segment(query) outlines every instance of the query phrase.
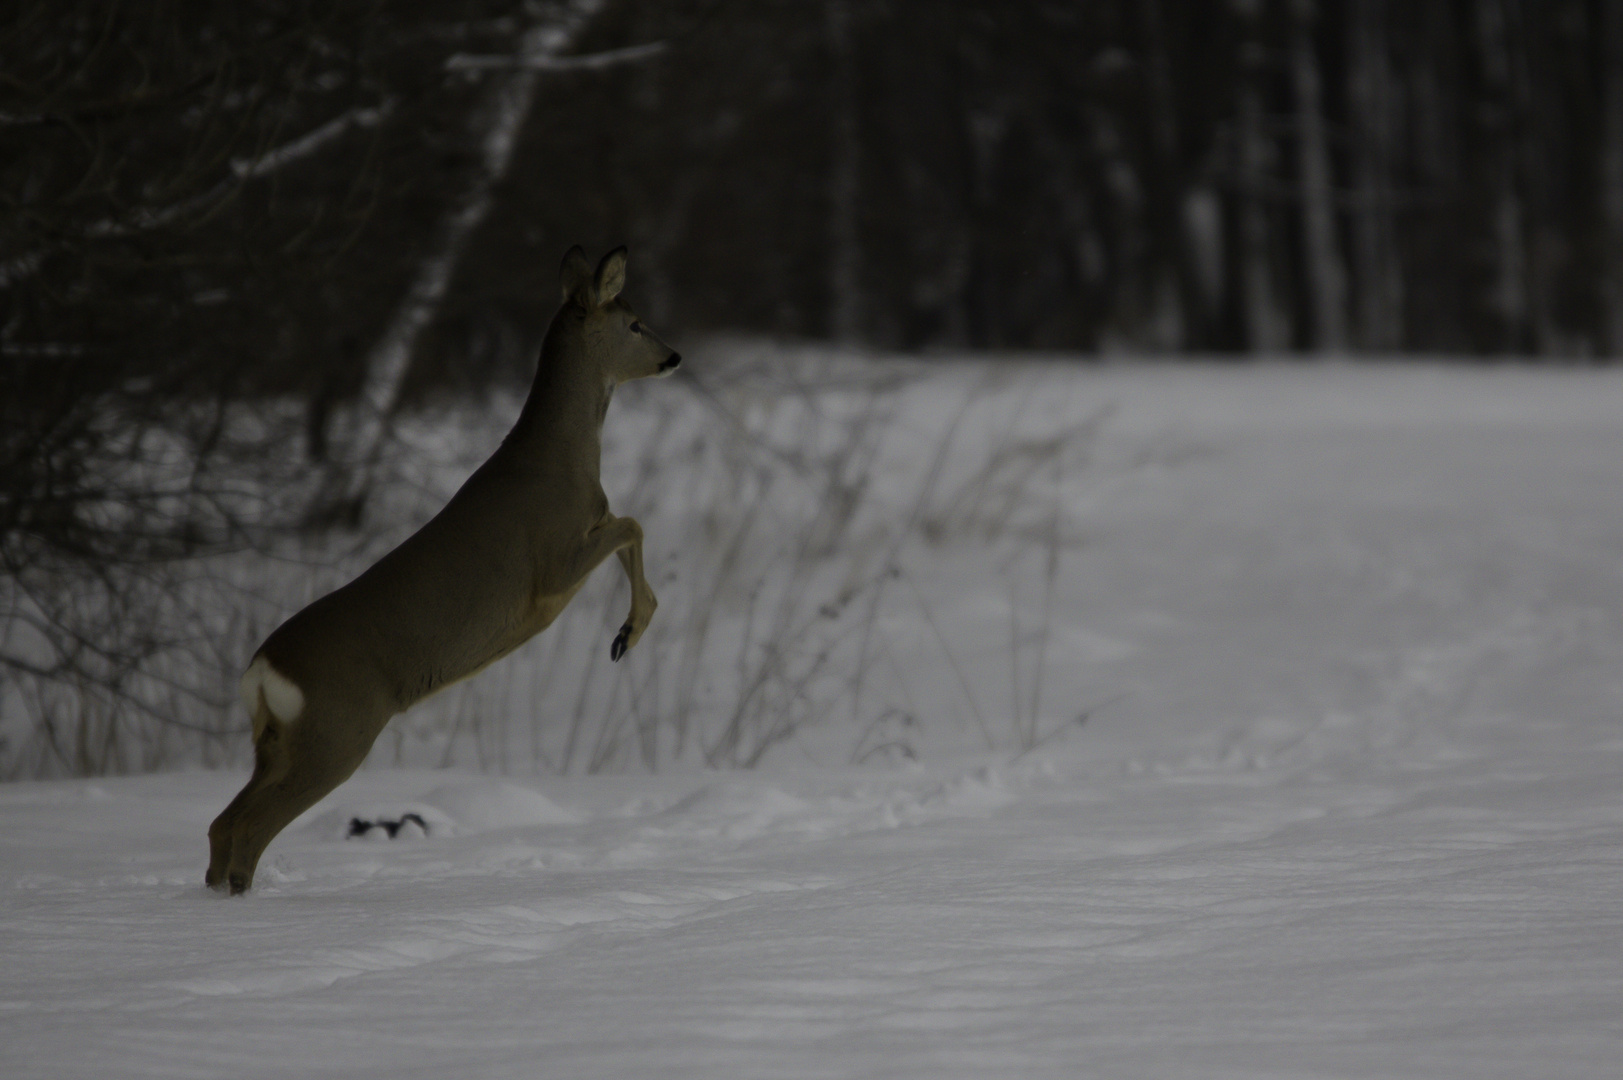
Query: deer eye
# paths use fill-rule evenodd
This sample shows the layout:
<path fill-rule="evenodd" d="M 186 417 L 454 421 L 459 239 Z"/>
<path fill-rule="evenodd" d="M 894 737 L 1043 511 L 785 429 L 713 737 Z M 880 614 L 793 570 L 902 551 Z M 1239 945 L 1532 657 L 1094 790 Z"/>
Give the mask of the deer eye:
<path fill-rule="evenodd" d="M 642 327 L 639 321 L 632 321 L 629 328 L 632 333 L 640 335 L 643 331 Z"/>

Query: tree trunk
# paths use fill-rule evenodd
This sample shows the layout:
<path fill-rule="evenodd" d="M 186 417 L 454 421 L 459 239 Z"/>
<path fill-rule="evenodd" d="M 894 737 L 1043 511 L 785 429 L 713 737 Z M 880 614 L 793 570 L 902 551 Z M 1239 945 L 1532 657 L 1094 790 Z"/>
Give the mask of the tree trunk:
<path fill-rule="evenodd" d="M 852 11 L 848 0 L 827 0 L 826 19 L 832 73 L 831 84 L 829 204 L 829 329 L 834 342 L 851 345 L 859 340 L 862 330 L 861 257 L 859 224 L 860 138 L 857 119 L 856 65 L 852 39 Z"/>
<path fill-rule="evenodd" d="M 1354 227 L 1354 265 L 1357 278 L 1356 341 L 1361 349 L 1390 352 L 1402 347 L 1403 281 L 1394 228 L 1391 181 L 1393 166 L 1394 126 L 1392 94 L 1393 74 L 1386 47 L 1387 31 L 1385 0 L 1354 0 L 1350 8 L 1351 61 L 1349 95 L 1356 121 L 1358 198 Z"/>
<path fill-rule="evenodd" d="M 1336 233 L 1333 177 L 1321 97 L 1321 80 L 1313 38 L 1315 0 L 1292 0 L 1291 67 L 1297 110 L 1296 140 L 1298 181 L 1302 213 L 1303 251 L 1312 324 L 1311 348 L 1323 352 L 1339 352 L 1347 347 L 1346 278 Z"/>
<path fill-rule="evenodd" d="M 1559 190 L 1560 183 L 1551 173 L 1555 150 L 1544 145 L 1549 130 L 1540 122 L 1538 92 L 1531 66 L 1545 56 L 1544 47 L 1527 20 L 1520 0 L 1499 0 L 1505 12 L 1505 42 L 1510 78 L 1511 117 L 1508 132 L 1517 189 L 1521 192 L 1521 237 L 1526 263 L 1526 289 L 1530 338 L 1526 343 L 1537 355 L 1557 355 L 1566 349 L 1555 315 L 1556 299 L 1551 291 L 1557 279 L 1560 242 L 1554 239 L 1551 191 Z"/>
<path fill-rule="evenodd" d="M 541 71 L 530 65 L 495 74 L 483 106 L 470 123 L 478 131 L 479 163 L 467 186 L 437 226 L 413 280 L 366 359 L 360 396 L 352 412 L 342 454 L 334 459 L 309 516 L 315 523 L 357 523 L 375 478 L 418 339 L 437 314 L 467 243 L 490 211 L 494 189 L 507 172 L 518 137 L 532 105 Z M 570 48 L 602 7 L 605 0 L 574 0 L 553 23 L 531 28 L 522 36 L 518 55 L 533 59 L 553 58 Z"/>
<path fill-rule="evenodd" d="M 1288 346 L 1292 333 L 1275 295 L 1270 255 L 1269 228 L 1265 197 L 1273 151 L 1265 127 L 1261 80 L 1264 51 L 1256 36 L 1257 4 L 1252 0 L 1236 0 L 1236 9 L 1247 25 L 1242 51 L 1236 103 L 1239 170 L 1239 222 L 1238 249 L 1243 323 L 1247 347 L 1253 353 L 1275 352 Z"/>
<path fill-rule="evenodd" d="M 1192 342 L 1198 346 L 1207 344 L 1210 307 L 1196 280 L 1194 249 L 1199 240 L 1186 227 L 1184 181 L 1180 167 L 1177 104 L 1159 0 L 1139 0 L 1138 6 L 1145 41 L 1147 92 L 1153 138 L 1154 167 L 1147 179 L 1149 241 L 1147 286 L 1153 291 L 1147 308 L 1153 313 L 1151 339 L 1160 350 L 1180 351 Z"/>
<path fill-rule="evenodd" d="M 1602 133 L 1600 143 L 1601 195 L 1603 230 L 1603 274 L 1601 290 L 1603 345 L 1604 352 L 1614 358 L 1623 358 L 1623 0 L 1605 0 L 1602 22 L 1603 104 L 1601 112 Z"/>
<path fill-rule="evenodd" d="M 1495 192 L 1491 225 L 1495 256 L 1494 277 L 1487 304 L 1500 323 L 1500 350 L 1520 353 L 1528 347 L 1529 279 L 1523 219 L 1524 206 L 1517 178 L 1511 55 L 1504 0 L 1481 0 L 1476 9 L 1478 43 L 1488 96 L 1482 114 L 1487 128 L 1488 155 Z"/>

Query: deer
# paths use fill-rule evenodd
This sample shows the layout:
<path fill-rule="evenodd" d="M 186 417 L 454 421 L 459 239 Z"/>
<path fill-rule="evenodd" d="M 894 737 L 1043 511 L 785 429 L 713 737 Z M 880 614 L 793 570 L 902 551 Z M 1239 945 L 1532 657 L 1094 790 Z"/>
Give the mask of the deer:
<path fill-rule="evenodd" d="M 577 245 L 565 254 L 561 274 L 562 304 L 545 333 L 532 386 L 515 424 L 499 446 L 433 518 L 356 578 L 289 617 L 260 644 L 240 682 L 241 698 L 251 718 L 255 765 L 248 783 L 211 824 L 206 887 L 238 896 L 251 888 L 258 862 L 274 836 L 354 773 L 391 717 L 453 683 L 473 677 L 548 627 L 610 554 L 617 556 L 630 583 L 630 612 L 609 647 L 617 662 L 642 639 L 658 604 L 644 573 L 643 531 L 636 519 L 613 515 L 600 481 L 602 427 L 613 392 L 622 382 L 671 374 L 682 358 L 641 323 L 622 295 L 627 253 L 623 246 L 607 253 L 594 271 Z"/>

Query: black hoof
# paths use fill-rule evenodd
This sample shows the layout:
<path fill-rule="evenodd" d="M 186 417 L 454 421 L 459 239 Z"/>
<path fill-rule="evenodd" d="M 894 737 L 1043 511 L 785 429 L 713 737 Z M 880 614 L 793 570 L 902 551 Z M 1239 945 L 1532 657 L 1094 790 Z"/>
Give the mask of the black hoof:
<path fill-rule="evenodd" d="M 632 628 L 628 624 L 622 627 L 611 645 L 611 660 L 617 662 L 625 655 L 629 647 L 628 643 Z"/>
<path fill-rule="evenodd" d="M 248 890 L 250 883 L 248 876 L 239 870 L 229 874 L 229 892 L 231 896 L 241 895 Z"/>

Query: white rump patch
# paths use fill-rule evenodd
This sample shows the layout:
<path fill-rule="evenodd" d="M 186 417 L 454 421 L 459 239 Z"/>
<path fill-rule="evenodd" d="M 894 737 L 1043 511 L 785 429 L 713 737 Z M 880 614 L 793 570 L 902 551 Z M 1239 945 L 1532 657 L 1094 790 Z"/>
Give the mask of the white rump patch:
<path fill-rule="evenodd" d="M 283 723 L 290 723 L 301 715 L 305 704 L 303 692 L 296 684 L 275 669 L 263 655 L 254 658 L 243 677 L 240 686 L 242 700 L 251 717 L 255 715 L 261 691 L 270 713 Z"/>

